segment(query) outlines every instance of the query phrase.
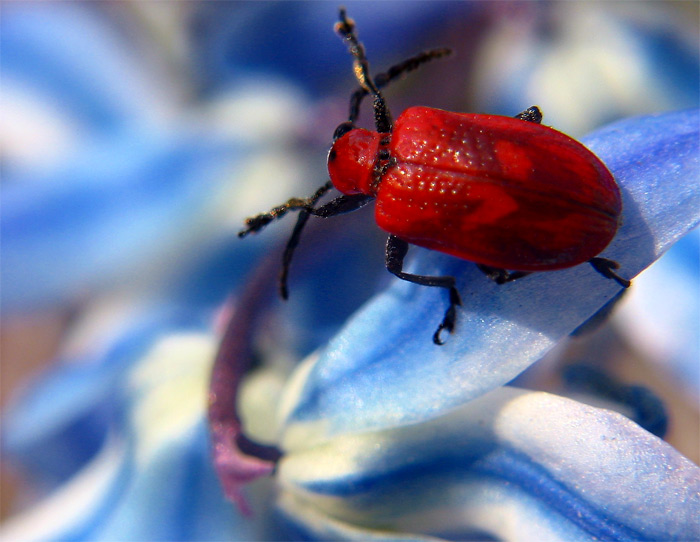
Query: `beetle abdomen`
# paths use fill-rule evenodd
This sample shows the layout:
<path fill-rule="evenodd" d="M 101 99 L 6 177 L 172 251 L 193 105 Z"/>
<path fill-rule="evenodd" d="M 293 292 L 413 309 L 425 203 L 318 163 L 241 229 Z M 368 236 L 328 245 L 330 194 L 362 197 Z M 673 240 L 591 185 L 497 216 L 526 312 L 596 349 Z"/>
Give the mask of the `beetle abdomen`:
<path fill-rule="evenodd" d="M 615 234 L 621 209 L 620 195 L 614 180 L 600 160 L 578 142 L 550 128 L 508 117 L 457 114 L 426 108 L 410 108 L 397 120 L 392 138 L 391 152 L 397 163 L 383 177 L 377 195 L 376 217 L 379 226 L 411 243 L 491 266 L 528 271 L 565 268 L 586 261 L 604 249 Z"/>

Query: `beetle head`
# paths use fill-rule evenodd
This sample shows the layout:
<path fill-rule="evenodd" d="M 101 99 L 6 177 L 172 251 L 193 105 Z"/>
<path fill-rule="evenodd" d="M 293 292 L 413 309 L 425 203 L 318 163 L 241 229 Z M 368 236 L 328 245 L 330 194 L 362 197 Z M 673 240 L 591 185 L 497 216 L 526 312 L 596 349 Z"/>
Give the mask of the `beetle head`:
<path fill-rule="evenodd" d="M 380 135 L 376 132 L 372 132 L 365 129 L 348 127 L 348 123 L 343 123 L 336 129 L 335 140 L 328 154 L 328 169 L 331 180 L 336 189 L 347 195 L 364 193 L 362 194 L 373 195 L 372 182 L 373 172 L 379 143 Z"/>

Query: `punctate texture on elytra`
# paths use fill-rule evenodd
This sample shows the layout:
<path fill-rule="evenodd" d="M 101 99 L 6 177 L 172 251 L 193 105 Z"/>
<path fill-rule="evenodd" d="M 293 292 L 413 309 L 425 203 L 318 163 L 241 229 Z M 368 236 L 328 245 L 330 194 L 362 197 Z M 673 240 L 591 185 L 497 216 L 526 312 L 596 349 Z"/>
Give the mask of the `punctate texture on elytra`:
<path fill-rule="evenodd" d="M 410 243 L 490 266 L 523 271 L 554 270 L 573 266 L 585 262 L 600 253 L 616 234 L 621 208 L 620 192 L 611 174 L 602 162 L 579 142 L 549 127 L 516 118 L 488 115 L 454 113 L 425 107 L 411 107 L 398 118 L 390 135 L 360 129 L 352 130 L 336 141 L 329 164 L 329 172 L 335 187 L 346 194 L 363 193 L 376 197 L 375 217 L 380 227 Z M 378 179 L 374 178 L 375 157 L 381 137 L 391 137 L 388 149 L 393 163 Z"/>

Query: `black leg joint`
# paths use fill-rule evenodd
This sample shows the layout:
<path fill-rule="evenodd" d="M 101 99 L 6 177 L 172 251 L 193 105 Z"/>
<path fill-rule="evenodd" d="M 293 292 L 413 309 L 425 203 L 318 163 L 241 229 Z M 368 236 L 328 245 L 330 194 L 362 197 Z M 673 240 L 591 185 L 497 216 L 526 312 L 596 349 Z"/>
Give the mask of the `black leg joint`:
<path fill-rule="evenodd" d="M 594 269 L 600 274 L 606 278 L 614 280 L 621 286 L 624 288 L 629 288 L 631 284 L 631 281 L 620 276 L 614 271 L 620 268 L 618 263 L 612 260 L 606 258 L 595 257 L 589 260 L 589 262 Z"/>
<path fill-rule="evenodd" d="M 532 106 L 515 116 L 515 118 L 522 120 L 539 124 L 541 123 L 543 116 L 540 110 L 537 106 Z"/>
<path fill-rule="evenodd" d="M 327 218 L 355 211 L 372 201 L 375 197 L 363 194 L 355 194 L 351 195 L 344 195 L 339 197 L 316 209 L 307 209 L 310 214 L 323 218 Z"/>
<path fill-rule="evenodd" d="M 391 234 L 387 242 L 386 251 L 386 266 L 388 270 L 399 278 L 420 285 L 445 288 L 449 290 L 449 304 L 442 321 L 433 336 L 433 342 L 437 345 L 441 345 L 445 343 L 441 338 L 441 331 L 446 330 L 450 333 L 454 330 L 456 319 L 456 306 L 461 306 L 462 302 L 459 293 L 456 288 L 456 282 L 454 277 L 448 276 L 428 276 L 406 273 L 402 271 L 404 259 L 409 247 L 408 243 Z"/>
<path fill-rule="evenodd" d="M 489 266 L 482 264 L 476 264 L 479 270 L 489 279 L 500 285 L 511 282 L 529 275 L 531 272 L 519 271 L 508 271 L 504 269 Z"/>

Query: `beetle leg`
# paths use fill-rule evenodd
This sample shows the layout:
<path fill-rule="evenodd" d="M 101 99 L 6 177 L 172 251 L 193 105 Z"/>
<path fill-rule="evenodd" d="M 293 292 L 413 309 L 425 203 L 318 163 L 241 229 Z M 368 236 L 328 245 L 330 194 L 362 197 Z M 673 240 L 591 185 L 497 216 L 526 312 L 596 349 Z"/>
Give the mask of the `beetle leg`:
<path fill-rule="evenodd" d="M 402 271 L 404 259 L 409 247 L 407 242 L 393 235 L 390 235 L 387 242 L 386 249 L 386 259 L 385 263 L 388 270 L 400 279 L 421 285 L 445 288 L 449 290 L 449 306 L 442 321 L 433 336 L 433 342 L 439 346 L 445 343 L 440 339 L 440 335 L 443 329 L 451 333 L 454 328 L 456 317 L 456 306 L 461 306 L 462 302 L 455 285 L 455 278 L 451 276 L 429 276 L 410 274 Z"/>
<path fill-rule="evenodd" d="M 313 207 L 321 197 L 333 187 L 332 182 L 328 181 L 318 189 L 310 198 L 292 198 L 285 203 L 270 210 L 245 220 L 246 228 L 238 232 L 238 236 L 242 238 L 252 232 L 258 232 L 275 220 L 285 216 L 287 212 L 295 210 L 300 211 L 295 227 L 287 243 L 283 256 L 283 263 L 279 285 L 281 297 L 286 300 L 288 296 L 287 281 L 288 271 L 294 251 L 299 242 L 302 231 L 313 211 Z"/>
<path fill-rule="evenodd" d="M 522 120 L 539 124 L 541 123 L 543 116 L 540 110 L 537 106 L 532 106 L 515 116 L 515 118 Z"/>
<path fill-rule="evenodd" d="M 292 198 L 285 203 L 270 210 L 270 211 L 245 219 L 245 228 L 238 232 L 238 237 L 242 238 L 252 232 L 257 232 L 263 229 L 271 222 L 284 216 L 291 210 L 312 209 L 316 202 L 329 190 L 333 187 L 331 181 L 328 181 L 315 192 L 311 197 L 305 198 Z"/>
<path fill-rule="evenodd" d="M 367 204 L 375 198 L 373 196 L 362 194 L 354 194 L 350 195 L 343 195 L 325 204 L 318 208 L 308 210 L 312 215 L 326 218 L 355 211 Z"/>
<path fill-rule="evenodd" d="M 596 271 L 606 278 L 615 280 L 620 285 L 625 288 L 627 288 L 631 285 L 631 281 L 623 278 L 614 272 L 620 267 L 618 263 L 612 260 L 598 257 L 594 257 L 588 261 Z"/>
<path fill-rule="evenodd" d="M 490 279 L 499 285 L 504 283 L 511 282 L 529 275 L 531 272 L 519 271 L 508 271 L 504 269 L 489 266 L 482 264 L 476 264 L 479 270 L 483 273 Z"/>
<path fill-rule="evenodd" d="M 282 267 L 279 283 L 280 296 L 284 299 L 288 299 L 288 291 L 287 282 L 290 264 L 295 250 L 299 242 L 303 230 L 310 216 L 312 215 L 326 218 L 354 211 L 360 208 L 369 202 L 373 198 L 364 194 L 354 195 L 343 195 L 316 209 L 312 207 L 318 198 L 316 194 L 308 199 L 313 202 L 311 206 L 301 208 L 295 227 L 287 243 L 283 254 Z"/>
<path fill-rule="evenodd" d="M 308 209 L 302 209 L 299 214 L 294 228 L 283 251 L 282 266 L 279 279 L 279 292 L 282 299 L 288 299 L 288 288 L 287 284 L 288 280 L 289 269 L 294 252 L 298 244 L 303 230 L 310 215 Z"/>

